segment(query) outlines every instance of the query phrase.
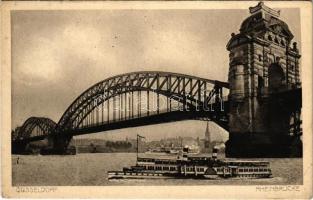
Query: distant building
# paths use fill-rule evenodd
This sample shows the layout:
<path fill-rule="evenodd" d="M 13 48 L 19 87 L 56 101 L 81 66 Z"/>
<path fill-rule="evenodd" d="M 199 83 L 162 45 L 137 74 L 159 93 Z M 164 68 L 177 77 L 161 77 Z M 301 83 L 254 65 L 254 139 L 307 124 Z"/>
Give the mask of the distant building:
<path fill-rule="evenodd" d="M 210 127 L 210 125 L 208 121 L 207 124 L 205 132 L 205 138 L 200 141 L 200 145 L 201 152 L 206 153 L 211 153 L 213 148 L 214 147 L 218 147 L 222 152 L 225 147 L 224 142 L 219 136 L 219 139 L 214 138 L 216 139 L 213 140 L 211 136 Z"/>

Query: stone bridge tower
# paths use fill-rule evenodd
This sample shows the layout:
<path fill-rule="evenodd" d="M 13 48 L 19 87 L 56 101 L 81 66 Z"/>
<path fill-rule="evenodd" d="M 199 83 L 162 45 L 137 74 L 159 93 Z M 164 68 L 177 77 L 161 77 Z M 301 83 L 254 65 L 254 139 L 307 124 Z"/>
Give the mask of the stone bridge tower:
<path fill-rule="evenodd" d="M 299 72 L 299 59 L 300 57 L 296 42 L 292 43 L 293 36 L 286 23 L 279 19 L 280 12 L 265 6 L 262 1 L 258 5 L 249 9 L 251 15 L 241 23 L 240 33 L 236 34 L 232 33 L 231 38 L 227 45 L 230 60 L 228 77 L 230 85 L 230 124 L 229 122 L 230 134 L 229 140 L 226 144 L 226 156 L 231 157 L 277 157 L 302 156 L 302 143 L 300 137 L 296 137 L 290 133 L 290 120 L 300 119 L 300 112 L 292 111 L 284 105 L 279 104 L 279 100 L 274 98 L 273 95 L 295 90 L 301 87 Z"/>

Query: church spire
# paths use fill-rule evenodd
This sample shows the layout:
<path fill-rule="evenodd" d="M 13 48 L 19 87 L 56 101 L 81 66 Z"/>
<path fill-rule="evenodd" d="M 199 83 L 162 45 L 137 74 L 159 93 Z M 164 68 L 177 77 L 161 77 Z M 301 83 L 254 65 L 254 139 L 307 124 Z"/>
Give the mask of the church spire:
<path fill-rule="evenodd" d="M 209 127 L 209 120 L 207 123 L 205 134 L 205 139 L 207 142 L 211 142 L 210 132 Z"/>

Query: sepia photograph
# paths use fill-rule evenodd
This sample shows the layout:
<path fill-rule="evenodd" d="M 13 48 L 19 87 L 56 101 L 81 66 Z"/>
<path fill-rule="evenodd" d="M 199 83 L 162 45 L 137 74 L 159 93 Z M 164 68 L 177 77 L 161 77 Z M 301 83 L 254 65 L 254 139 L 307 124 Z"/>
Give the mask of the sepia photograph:
<path fill-rule="evenodd" d="M 252 193 L 250 197 L 257 196 L 300 198 L 312 198 L 312 95 L 312 28 L 310 24 L 312 15 L 310 2 L 268 2 L 249 1 L 241 2 L 181 2 L 182 8 L 178 2 L 101 2 L 73 4 L 69 2 L 59 5 L 49 2 L 7 4 L 3 8 L 2 26 L 4 34 L 2 38 L 4 57 L 1 77 L 4 81 L 1 88 L 2 102 L 3 157 L 1 166 L 5 171 L 3 195 L 10 197 L 38 196 L 43 197 L 123 197 L 123 187 L 134 186 L 132 193 L 143 191 L 145 196 L 135 195 L 135 197 L 151 197 L 160 189 L 160 197 L 167 192 L 166 185 L 174 188 L 168 197 L 201 197 L 216 187 L 216 195 L 206 197 L 244 197 L 245 190 Z M 87 185 L 105 192 L 96 194 L 87 191 Z M 63 186 L 70 186 L 67 194 L 62 195 Z M 241 191 L 236 195 L 236 186 L 244 186 Z M 227 187 L 234 192 L 223 192 Z M 188 194 L 188 187 L 195 191 Z M 77 196 L 72 192 L 77 189 Z"/>

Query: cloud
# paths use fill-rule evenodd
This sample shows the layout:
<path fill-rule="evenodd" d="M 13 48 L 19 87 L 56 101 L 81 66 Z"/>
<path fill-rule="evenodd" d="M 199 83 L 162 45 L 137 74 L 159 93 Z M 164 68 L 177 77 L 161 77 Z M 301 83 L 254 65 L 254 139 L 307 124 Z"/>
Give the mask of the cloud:
<path fill-rule="evenodd" d="M 19 76 L 19 80 L 24 81 L 29 83 L 33 83 L 37 84 L 44 81 L 48 81 L 53 79 L 60 71 L 61 65 L 60 67 L 59 59 L 57 56 L 58 46 L 56 46 L 54 41 L 49 38 L 37 37 L 28 47 L 22 54 L 19 54 L 19 58 L 15 59 L 14 66 Z"/>
<path fill-rule="evenodd" d="M 102 60 L 105 54 L 110 53 L 106 49 L 100 48 L 102 40 L 104 37 L 108 38 L 110 34 L 108 29 L 104 32 L 100 33 L 99 29 L 85 24 L 68 24 L 64 29 L 62 35 L 58 39 L 57 44 L 63 46 L 63 53 L 71 52 L 80 57 L 87 57 L 91 60 L 98 62 Z M 106 56 L 106 62 L 108 62 L 108 56 Z M 110 59 L 111 62 L 115 59 Z"/>
<path fill-rule="evenodd" d="M 202 55 L 199 51 L 201 44 L 199 44 L 199 40 L 196 35 L 178 30 L 157 30 L 159 31 L 152 30 L 145 38 L 144 44 L 150 44 L 146 46 L 143 57 L 146 59 L 162 63 L 177 64 L 182 64 L 185 66 L 193 66 L 201 60 Z"/>

